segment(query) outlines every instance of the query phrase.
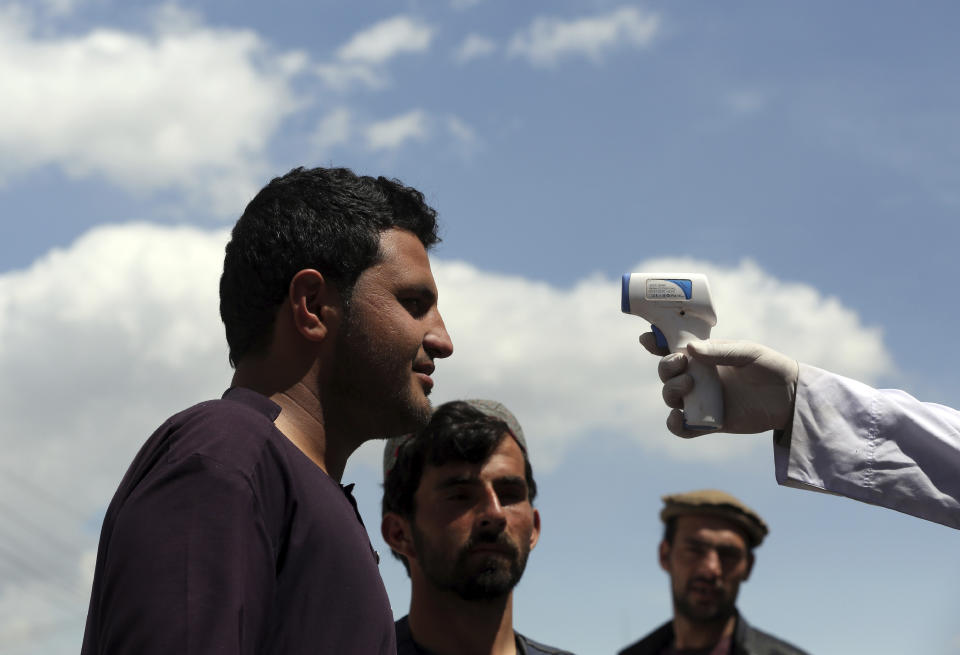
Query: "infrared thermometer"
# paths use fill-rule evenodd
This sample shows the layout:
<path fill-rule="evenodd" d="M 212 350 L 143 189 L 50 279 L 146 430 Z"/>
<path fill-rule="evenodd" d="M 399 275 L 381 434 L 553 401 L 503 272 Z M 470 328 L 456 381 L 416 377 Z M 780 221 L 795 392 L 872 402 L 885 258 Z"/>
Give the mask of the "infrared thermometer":
<path fill-rule="evenodd" d="M 640 272 L 622 275 L 622 312 L 637 315 L 651 323 L 652 330 L 660 347 L 669 349 L 671 353 L 685 351 L 688 343 L 695 340 L 706 340 L 717 321 L 706 276 L 702 274 L 680 273 L 653 273 Z M 723 402 L 722 389 L 715 365 L 706 365 L 689 356 L 687 372 L 694 378 L 694 388 L 684 398 L 684 422 L 686 429 L 709 431 L 720 429 L 723 419 Z"/>

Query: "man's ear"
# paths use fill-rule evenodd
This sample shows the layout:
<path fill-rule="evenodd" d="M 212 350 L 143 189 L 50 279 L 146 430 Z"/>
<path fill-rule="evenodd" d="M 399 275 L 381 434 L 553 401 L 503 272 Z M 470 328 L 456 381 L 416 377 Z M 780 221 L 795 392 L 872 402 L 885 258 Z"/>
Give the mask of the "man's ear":
<path fill-rule="evenodd" d="M 658 554 L 659 562 L 662 569 L 670 574 L 670 555 L 671 545 L 664 540 L 659 543 Z"/>
<path fill-rule="evenodd" d="M 410 522 L 393 512 L 389 512 L 383 515 L 381 523 L 381 533 L 384 540 L 393 551 L 404 556 L 409 560 L 416 559 L 416 554 L 414 549 Z"/>
<path fill-rule="evenodd" d="M 541 528 L 541 524 L 539 512 L 535 507 L 533 510 L 533 529 L 531 533 L 530 546 L 530 550 L 533 550 L 538 542 Z"/>
<path fill-rule="evenodd" d="M 335 286 L 314 269 L 305 269 L 296 273 L 290 283 L 288 293 L 291 306 L 294 326 L 303 337 L 311 341 L 321 341 L 327 336 L 334 321 L 341 315 L 341 301 L 339 293 Z"/>
<path fill-rule="evenodd" d="M 751 550 L 747 555 L 747 567 L 746 572 L 743 578 L 743 582 L 744 581 L 748 580 L 752 570 L 755 560 L 754 555 Z"/>

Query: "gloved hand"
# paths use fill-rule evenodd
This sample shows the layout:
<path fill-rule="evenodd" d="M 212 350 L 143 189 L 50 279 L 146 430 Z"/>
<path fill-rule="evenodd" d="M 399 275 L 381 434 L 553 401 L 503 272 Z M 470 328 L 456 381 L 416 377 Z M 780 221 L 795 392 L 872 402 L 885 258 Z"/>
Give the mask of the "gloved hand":
<path fill-rule="evenodd" d="M 675 435 L 688 438 L 706 433 L 684 429 L 682 412 L 683 398 L 693 387 L 693 378 L 685 372 L 688 357 L 692 356 L 705 363 L 717 365 L 724 396 L 724 423 L 719 431 L 731 433 L 755 433 L 788 428 L 792 420 L 799 368 L 797 362 L 770 348 L 759 344 L 742 341 L 710 340 L 689 343 L 686 353 L 668 353 L 657 345 L 653 332 L 640 335 L 640 342 L 651 353 L 664 356 L 658 367 L 659 376 L 664 385 L 662 393 L 665 403 L 674 409 L 667 418 L 667 427 Z"/>

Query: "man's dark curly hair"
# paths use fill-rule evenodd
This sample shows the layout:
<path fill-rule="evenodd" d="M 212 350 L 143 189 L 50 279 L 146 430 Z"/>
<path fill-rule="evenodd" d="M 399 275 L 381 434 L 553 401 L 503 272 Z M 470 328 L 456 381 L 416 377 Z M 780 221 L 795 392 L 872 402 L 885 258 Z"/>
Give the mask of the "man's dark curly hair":
<path fill-rule="evenodd" d="M 451 462 L 481 463 L 487 460 L 504 438 L 510 438 L 510 430 L 506 423 L 485 413 L 462 401 L 450 401 L 438 407 L 425 427 L 400 445 L 396 461 L 390 470 L 385 473 L 382 513 L 395 513 L 409 520 L 413 520 L 416 510 L 414 497 L 426 466 L 439 466 Z M 537 489 L 526 450 L 522 449 L 524 454 L 525 474 L 529 501 L 533 503 Z M 395 555 L 407 566 L 405 558 L 394 551 Z"/>
<path fill-rule="evenodd" d="M 246 355 L 263 351 L 268 345 L 277 311 L 287 294 L 290 282 L 298 271 L 313 268 L 337 286 L 345 306 L 360 273 L 380 260 L 380 233 L 393 227 L 411 231 L 427 249 L 438 242 L 436 212 L 426 204 L 422 193 L 395 180 L 357 175 L 347 168 L 305 169 L 301 167 L 273 180 L 254 197 L 234 227 L 226 251 L 220 286 L 220 313 L 226 329 L 230 363 L 234 366 Z"/>

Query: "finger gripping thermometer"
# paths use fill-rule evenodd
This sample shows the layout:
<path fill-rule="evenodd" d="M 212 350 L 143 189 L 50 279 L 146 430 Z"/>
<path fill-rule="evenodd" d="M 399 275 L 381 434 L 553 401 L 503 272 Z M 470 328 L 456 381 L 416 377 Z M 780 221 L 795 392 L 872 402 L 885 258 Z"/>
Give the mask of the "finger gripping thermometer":
<path fill-rule="evenodd" d="M 707 277 L 703 274 L 675 273 L 639 273 L 623 274 L 622 289 L 622 312 L 639 316 L 650 322 L 659 346 L 674 352 L 686 351 L 687 343 L 696 340 L 707 340 L 717 320 L 713 307 Z M 720 429 L 723 419 L 723 403 L 722 390 L 715 366 L 703 364 L 691 357 L 688 361 L 688 373 L 694 378 L 694 387 L 684 398 L 684 424 L 687 429 L 707 431 Z"/>

